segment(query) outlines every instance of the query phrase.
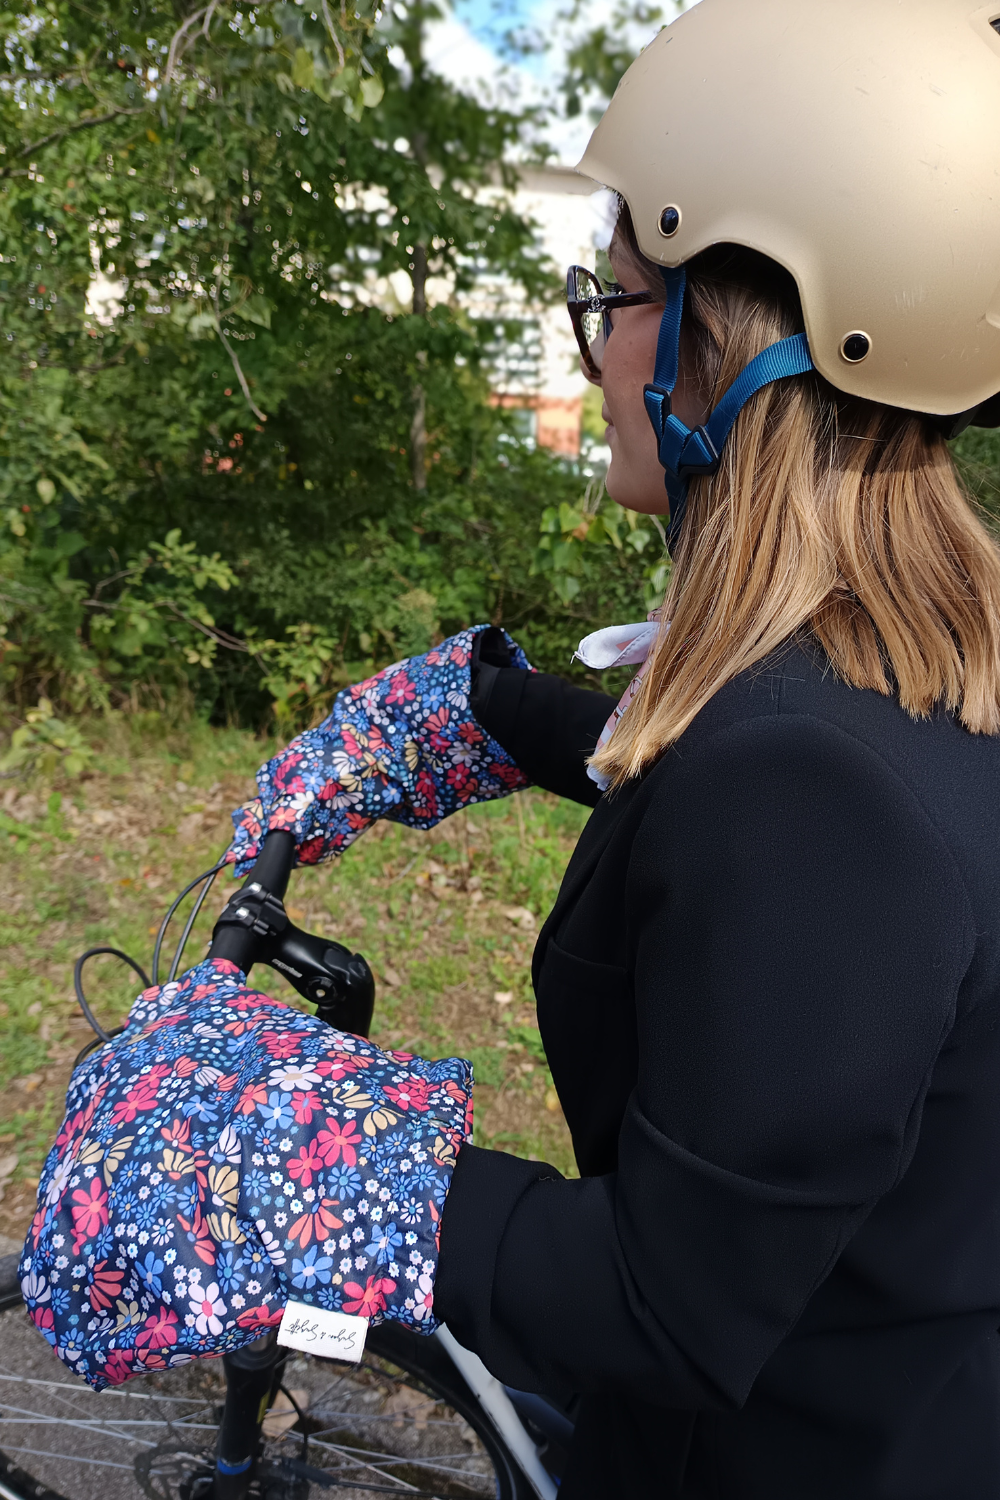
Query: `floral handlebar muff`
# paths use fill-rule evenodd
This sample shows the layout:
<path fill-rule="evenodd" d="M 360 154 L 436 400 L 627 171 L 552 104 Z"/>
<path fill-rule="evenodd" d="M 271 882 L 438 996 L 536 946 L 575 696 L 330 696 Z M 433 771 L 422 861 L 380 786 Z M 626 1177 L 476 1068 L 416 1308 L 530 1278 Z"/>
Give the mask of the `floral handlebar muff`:
<path fill-rule="evenodd" d="M 298 864 L 316 864 L 339 854 L 381 817 L 426 830 L 467 804 L 500 798 L 529 784 L 508 753 L 477 724 L 470 711 L 470 666 L 474 639 L 487 625 L 462 631 L 426 653 L 392 665 L 371 678 L 340 692 L 326 721 L 301 734 L 257 772 L 258 797 L 232 814 L 236 832 L 228 854 L 238 877 L 248 872 L 257 856 L 263 834 L 277 828 L 291 832 L 296 840 Z M 531 670 L 524 653 L 508 636 L 513 665 Z"/>
<path fill-rule="evenodd" d="M 124 1032 L 83 1060 L 71 1077 L 65 1120 L 41 1174 L 36 1212 L 21 1260 L 22 1289 L 32 1320 L 63 1361 L 96 1388 L 245 1345 L 279 1323 L 288 1299 L 431 1332 L 440 1218 L 458 1152 L 471 1130 L 471 1066 L 459 1058 L 433 1062 L 378 1048 L 253 990 L 232 962 L 207 959 L 179 980 L 145 991 L 134 1003 Z"/>

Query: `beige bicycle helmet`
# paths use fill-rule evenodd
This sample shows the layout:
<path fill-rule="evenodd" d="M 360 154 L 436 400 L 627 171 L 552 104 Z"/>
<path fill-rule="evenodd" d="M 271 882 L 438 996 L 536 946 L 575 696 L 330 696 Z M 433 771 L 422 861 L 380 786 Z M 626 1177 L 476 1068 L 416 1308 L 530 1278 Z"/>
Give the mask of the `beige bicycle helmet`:
<path fill-rule="evenodd" d="M 618 192 L 628 204 L 643 255 L 667 268 L 678 268 L 709 246 L 728 242 L 761 252 L 787 269 L 799 287 L 811 364 L 835 387 L 847 394 L 952 421 L 940 424 L 951 434 L 972 421 L 992 426 L 1000 422 L 1000 306 L 1000 0 L 984 8 L 969 0 L 702 0 L 653 40 L 626 73 L 577 170 Z M 702 464 L 675 431 L 674 473 L 711 472 L 711 452 Z M 668 425 L 668 398 L 658 409 L 661 436 Z"/>

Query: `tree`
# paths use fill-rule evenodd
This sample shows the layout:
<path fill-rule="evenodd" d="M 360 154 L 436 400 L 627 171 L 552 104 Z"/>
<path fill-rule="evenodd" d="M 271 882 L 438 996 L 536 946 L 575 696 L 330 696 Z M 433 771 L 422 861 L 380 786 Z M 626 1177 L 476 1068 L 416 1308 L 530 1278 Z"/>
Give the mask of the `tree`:
<path fill-rule="evenodd" d="M 460 300 L 485 275 L 522 288 L 530 305 L 556 288 L 527 224 L 510 206 L 508 154 L 523 138 L 525 114 L 487 106 L 430 75 L 421 37 L 432 6 L 397 7 L 393 16 L 283 4 L 211 4 L 183 15 L 168 5 L 20 1 L 4 13 L 0 97 L 0 272 L 5 311 L 0 358 L 0 607 L 5 631 L 0 673 L 15 701 L 32 702 L 41 688 L 75 703 L 147 698 L 185 684 L 209 711 L 261 715 L 269 697 L 290 706 L 475 616 L 508 620 L 561 660 L 595 594 L 558 606 L 545 580 L 527 577 L 525 539 L 536 531 L 540 496 L 573 504 L 584 486 L 574 468 L 515 443 L 485 398 L 495 318 L 477 325 Z M 633 576 L 609 546 L 610 587 L 628 594 Z M 103 314 L 93 304 L 95 269 L 113 302 Z M 393 301 L 398 272 L 410 278 L 411 295 Z"/>

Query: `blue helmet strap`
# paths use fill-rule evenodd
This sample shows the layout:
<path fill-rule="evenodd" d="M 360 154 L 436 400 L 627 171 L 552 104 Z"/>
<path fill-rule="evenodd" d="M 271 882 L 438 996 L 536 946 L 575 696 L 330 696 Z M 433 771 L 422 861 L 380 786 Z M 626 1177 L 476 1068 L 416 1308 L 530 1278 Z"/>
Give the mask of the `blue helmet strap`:
<path fill-rule="evenodd" d="M 661 268 L 667 295 L 659 332 L 653 383 L 644 386 L 644 406 L 657 438 L 660 463 L 665 471 L 665 484 L 670 503 L 669 546 L 672 550 L 679 536 L 691 476 L 716 474 L 724 447 L 739 412 L 751 396 L 772 382 L 814 370 L 805 333 L 790 337 L 764 350 L 744 370 L 703 424 L 692 431 L 670 409 L 679 371 L 680 336 L 686 287 L 686 271 L 682 268 Z"/>

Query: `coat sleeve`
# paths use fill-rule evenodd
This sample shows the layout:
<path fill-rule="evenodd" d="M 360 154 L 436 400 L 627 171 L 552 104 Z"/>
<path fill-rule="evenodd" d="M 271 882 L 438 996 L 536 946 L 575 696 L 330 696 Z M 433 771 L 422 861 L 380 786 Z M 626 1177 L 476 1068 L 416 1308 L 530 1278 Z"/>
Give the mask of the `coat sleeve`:
<path fill-rule="evenodd" d="M 578 687 L 553 675 L 482 664 L 474 678 L 471 705 L 476 721 L 501 745 L 531 782 L 558 795 L 594 807 L 602 794 L 587 775 L 586 760 L 593 752 L 598 737 L 618 701 L 603 693 Z"/>
<path fill-rule="evenodd" d="M 931 1070 L 951 1024 L 975 937 L 965 892 L 947 847 L 911 792 L 873 751 L 834 727 L 809 717 L 778 717 L 739 723 L 685 755 L 674 751 L 649 778 L 648 800 L 633 843 L 624 903 L 628 924 L 624 950 L 637 1013 L 639 1073 L 621 1128 L 617 1173 L 573 1182 L 546 1166 L 467 1146 L 461 1155 L 443 1218 L 437 1308 L 454 1332 L 507 1384 L 534 1390 L 617 1391 L 680 1408 L 735 1409 L 875 1204 L 898 1183 L 914 1153 Z M 593 1036 L 593 1089 L 601 1090 L 601 1054 L 614 1040 Z"/>

